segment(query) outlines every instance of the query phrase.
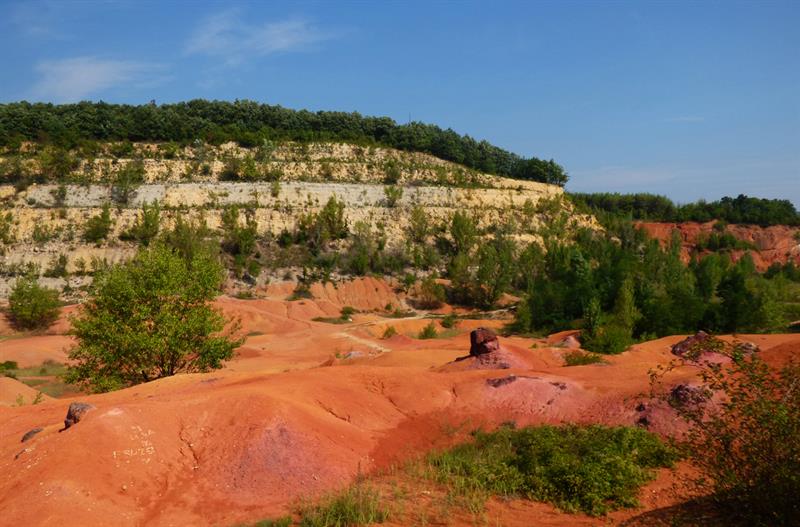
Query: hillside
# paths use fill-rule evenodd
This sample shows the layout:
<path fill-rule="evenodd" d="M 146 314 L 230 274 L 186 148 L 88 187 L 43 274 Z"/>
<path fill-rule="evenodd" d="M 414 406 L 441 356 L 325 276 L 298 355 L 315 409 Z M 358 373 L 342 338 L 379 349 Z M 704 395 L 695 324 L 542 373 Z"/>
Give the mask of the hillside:
<path fill-rule="evenodd" d="M 159 204 L 158 228 L 162 233 L 174 227 L 177 220 L 202 220 L 211 231 L 224 237 L 223 214 L 234 206 L 245 214 L 238 222 L 255 228 L 255 235 L 266 243 L 285 233 L 296 233 L 304 219 L 318 212 L 333 198 L 343 205 L 344 220 L 351 230 L 362 222 L 382 237 L 390 250 L 403 246 L 413 213 L 422 211 L 430 228 L 449 220 L 456 211 L 468 212 L 482 229 L 501 224 L 513 225 L 513 235 L 523 240 L 536 239 L 543 219 L 552 215 L 552 204 L 567 211 L 567 205 L 556 205 L 563 192 L 560 186 L 500 177 L 471 170 L 426 154 L 337 143 L 271 145 L 267 153 L 261 148 L 243 148 L 231 142 L 217 147 L 206 144 L 182 147 L 171 144 L 138 143 L 134 144 L 110 143 L 97 147 L 91 154 L 78 150 L 59 152 L 68 156 L 57 183 L 31 183 L 26 177 L 48 171 L 53 153 L 49 148 L 27 143 L 19 156 L 6 156 L 0 163 L 7 171 L 18 170 L 16 185 L 0 185 L 0 231 L 2 243 L 0 297 L 7 296 L 7 284 L 33 264 L 44 274 L 58 264 L 68 276 L 44 278 L 50 286 L 77 288 L 86 284 L 86 275 L 101 262 L 115 263 L 131 256 L 140 242 L 123 239 L 141 217 L 143 205 Z M 85 240 L 86 223 L 102 214 L 102 206 L 109 204 L 110 231 L 104 240 Z M 292 270 L 298 273 L 304 262 L 267 265 L 255 282 L 259 284 Z M 591 224 L 589 217 L 576 219 Z"/>

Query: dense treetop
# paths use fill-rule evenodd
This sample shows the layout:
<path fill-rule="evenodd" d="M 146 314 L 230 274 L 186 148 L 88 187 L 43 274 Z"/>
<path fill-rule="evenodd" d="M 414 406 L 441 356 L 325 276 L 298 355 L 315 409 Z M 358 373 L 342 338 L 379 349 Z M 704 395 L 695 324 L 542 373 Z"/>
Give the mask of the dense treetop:
<path fill-rule="evenodd" d="M 700 201 L 683 205 L 677 205 L 664 196 L 643 193 L 635 194 L 601 193 L 573 193 L 569 195 L 575 203 L 588 209 L 592 212 L 605 212 L 638 220 L 677 222 L 691 221 L 704 222 L 716 220 L 739 224 L 754 224 L 763 226 L 776 225 L 800 226 L 800 215 L 790 200 L 764 199 L 740 195 L 736 198 L 726 197 L 713 202 Z"/>
<path fill-rule="evenodd" d="M 0 146 L 10 146 L 22 140 L 47 142 L 70 147 L 88 140 L 167 141 L 190 142 L 198 139 L 216 144 L 227 141 L 236 141 L 243 146 L 255 146 L 264 140 L 319 141 L 336 141 L 378 144 L 403 150 L 423 152 L 485 172 L 513 178 L 565 185 L 568 177 L 563 168 L 552 160 L 523 157 L 488 143 L 433 125 L 416 122 L 402 125 L 387 117 L 367 117 L 356 113 L 296 110 L 249 101 L 224 102 L 219 101 L 194 100 L 173 104 L 127 105 L 85 102 L 61 105 L 21 102 L 0 105 Z"/>

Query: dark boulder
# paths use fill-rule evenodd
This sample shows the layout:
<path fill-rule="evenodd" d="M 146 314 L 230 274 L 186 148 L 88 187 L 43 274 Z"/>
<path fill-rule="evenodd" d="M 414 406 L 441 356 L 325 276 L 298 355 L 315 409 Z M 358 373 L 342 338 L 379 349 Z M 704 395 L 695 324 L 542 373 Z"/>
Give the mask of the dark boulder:
<path fill-rule="evenodd" d="M 95 408 L 94 406 L 87 403 L 75 402 L 70 404 L 64 424 L 64 428 L 62 431 L 67 429 L 81 421 L 86 413 Z"/>
<path fill-rule="evenodd" d="M 674 355 L 685 358 L 695 358 L 704 352 L 709 351 L 716 351 L 712 347 L 718 341 L 714 337 L 703 331 L 699 331 L 695 335 L 688 337 L 672 346 L 671 351 Z"/>
<path fill-rule="evenodd" d="M 474 330 L 470 333 L 470 355 L 475 357 L 497 351 L 500 347 L 496 333 L 490 329 L 481 327 Z"/>

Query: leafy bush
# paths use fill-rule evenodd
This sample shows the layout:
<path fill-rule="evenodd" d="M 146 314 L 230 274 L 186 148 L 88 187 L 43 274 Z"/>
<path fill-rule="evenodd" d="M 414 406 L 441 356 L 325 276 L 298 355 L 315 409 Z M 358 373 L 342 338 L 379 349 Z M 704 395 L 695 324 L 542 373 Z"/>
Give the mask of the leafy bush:
<path fill-rule="evenodd" d="M 211 303 L 219 292 L 223 279 L 222 267 L 208 255 L 197 255 L 188 261 L 165 246 L 156 246 L 139 252 L 133 260 L 110 268 L 95 278 L 91 297 L 71 321 L 78 343 L 70 352 L 71 365 L 67 377 L 69 381 L 97 391 L 106 391 L 185 372 L 202 372 L 221 367 L 222 362 L 231 358 L 234 348 L 241 342 L 232 338 L 236 324 L 225 329 L 229 322 Z"/>
<path fill-rule="evenodd" d="M 446 298 L 446 292 L 444 286 L 438 283 L 436 274 L 431 274 L 421 281 L 417 299 L 419 306 L 424 309 L 436 309 L 442 306 Z"/>
<path fill-rule="evenodd" d="M 772 369 L 755 354 L 744 355 L 739 347 L 726 345 L 715 339 L 711 344 L 718 353 L 724 353 L 733 359 L 729 366 L 705 363 L 701 375 L 705 400 L 721 400 L 718 404 L 707 403 L 673 404 L 678 413 L 692 425 L 686 439 L 686 449 L 693 463 L 701 469 L 702 477 L 696 481 L 701 490 L 713 492 L 713 500 L 752 525 L 795 525 L 800 514 L 800 435 L 800 365 L 795 358 L 779 369 Z"/>
<path fill-rule="evenodd" d="M 398 334 L 397 329 L 393 326 L 388 326 L 384 331 L 382 335 L 382 339 L 388 339 Z"/>
<path fill-rule="evenodd" d="M 57 319 L 60 311 L 60 304 L 58 291 L 41 286 L 35 276 L 30 275 L 17 279 L 17 280 L 9 296 L 9 311 L 12 320 L 16 326 L 22 329 L 32 329 L 48 327 Z"/>
<path fill-rule="evenodd" d="M 403 188 L 395 185 L 388 185 L 384 187 L 384 191 L 386 202 L 387 207 L 392 208 L 396 207 L 403 195 Z"/>
<path fill-rule="evenodd" d="M 674 449 L 662 443 L 657 436 L 639 428 L 565 425 L 532 427 L 517 430 L 505 427 L 491 433 L 477 432 L 474 441 L 428 457 L 432 478 L 460 493 L 481 493 L 510 497 L 521 497 L 551 503 L 568 512 L 582 512 L 592 515 L 600 515 L 619 508 L 636 506 L 638 489 L 654 477 L 653 469 L 671 466 L 678 457 Z"/>
<path fill-rule="evenodd" d="M 420 331 L 418 335 L 418 339 L 432 339 L 437 337 L 438 333 L 435 325 L 432 321 Z"/>
<path fill-rule="evenodd" d="M 135 241 L 146 247 L 157 237 L 160 227 L 160 206 L 156 200 L 151 204 L 143 203 L 141 212 L 134 224 L 126 231 L 120 235 L 120 239 L 125 240 Z"/>
<path fill-rule="evenodd" d="M 454 313 L 450 313 L 441 319 L 441 324 L 443 328 L 450 329 L 456 327 L 458 323 L 458 318 Z"/>
<path fill-rule="evenodd" d="M 140 159 L 128 162 L 119 169 L 114 179 L 111 190 L 113 200 L 117 203 L 123 205 L 128 204 L 135 195 L 137 186 L 143 183 L 145 178 L 145 169 L 143 161 Z"/>
<path fill-rule="evenodd" d="M 84 229 L 83 237 L 85 241 L 97 244 L 99 244 L 109 236 L 112 226 L 112 222 L 109 205 L 105 204 L 99 214 L 90 218 L 85 224 Z"/>
<path fill-rule="evenodd" d="M 352 317 L 357 311 L 354 307 L 350 306 L 344 306 L 340 311 L 340 315 L 342 319 L 348 319 Z"/>

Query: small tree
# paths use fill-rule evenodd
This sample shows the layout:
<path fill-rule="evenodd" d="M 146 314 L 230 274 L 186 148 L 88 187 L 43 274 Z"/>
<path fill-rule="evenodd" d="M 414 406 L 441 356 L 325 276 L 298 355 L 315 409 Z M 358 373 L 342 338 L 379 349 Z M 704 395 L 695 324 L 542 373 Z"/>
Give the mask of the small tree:
<path fill-rule="evenodd" d="M 60 304 L 57 291 L 41 286 L 35 276 L 31 274 L 17 280 L 9 297 L 9 310 L 12 320 L 16 326 L 22 329 L 34 329 L 47 327 L 57 319 L 60 311 Z"/>
<path fill-rule="evenodd" d="M 221 367 L 222 361 L 230 359 L 234 349 L 242 341 L 231 338 L 237 324 L 225 331 L 229 321 L 209 303 L 220 290 L 224 273 L 218 262 L 206 254 L 199 254 L 188 260 L 163 245 L 140 251 L 132 261 L 111 268 L 96 278 L 92 296 L 84 305 L 79 315 L 72 319 L 73 332 L 79 343 L 68 355 L 73 362 L 68 371 L 66 379 L 95 391 L 107 391 L 180 373 L 202 372 Z"/>
<path fill-rule="evenodd" d="M 91 218 L 86 222 L 83 235 L 85 241 L 99 244 L 108 237 L 112 227 L 112 223 L 109 204 L 105 204 L 99 214 Z"/>

